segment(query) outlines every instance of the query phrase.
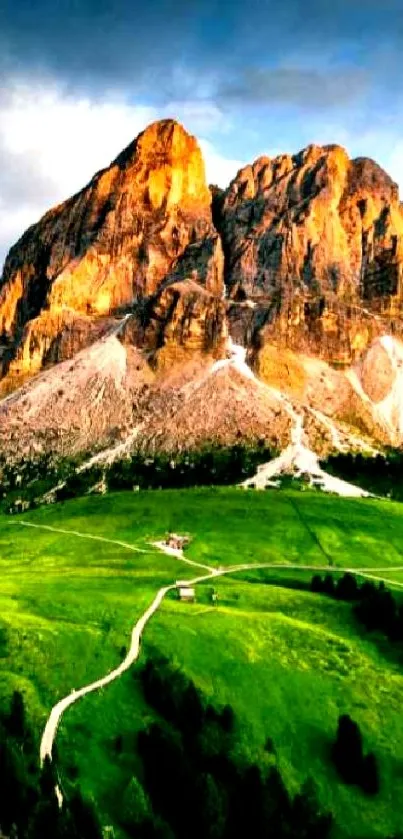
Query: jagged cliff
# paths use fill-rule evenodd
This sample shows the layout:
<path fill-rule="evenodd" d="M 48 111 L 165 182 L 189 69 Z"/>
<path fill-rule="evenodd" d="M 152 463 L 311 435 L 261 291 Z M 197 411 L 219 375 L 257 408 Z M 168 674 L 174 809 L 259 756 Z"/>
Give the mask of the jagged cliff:
<path fill-rule="evenodd" d="M 88 318 L 88 342 L 93 339 L 91 325 L 95 318 L 113 314 L 156 292 L 170 273 L 176 278 L 188 276 L 218 297 L 223 295 L 223 260 L 220 241 L 213 227 L 211 216 L 211 196 L 205 178 L 203 159 L 196 140 L 174 121 L 166 120 L 150 126 L 114 160 L 108 168 L 98 173 L 82 191 L 51 211 L 26 232 L 7 257 L 0 289 L 0 331 L 3 354 L 3 370 L 15 376 L 35 372 L 47 358 L 50 335 L 57 341 L 75 315 Z M 76 342 L 72 352 L 85 346 L 85 337 L 81 328 L 81 339 Z M 30 352 L 33 343 L 36 351 Z"/>
<path fill-rule="evenodd" d="M 377 335 L 388 329 L 391 322 L 395 331 L 401 331 L 403 256 L 403 215 L 396 184 L 374 161 L 362 158 L 350 160 L 345 150 L 338 146 L 310 146 L 295 156 L 283 155 L 273 159 L 263 157 L 241 170 L 225 192 L 215 194 L 215 219 L 221 233 L 226 261 L 225 278 L 230 297 L 236 301 L 246 296 L 258 303 L 256 318 L 245 312 L 250 332 L 264 343 L 271 340 L 283 346 L 314 353 L 332 362 L 351 363 Z"/>
<path fill-rule="evenodd" d="M 399 400 L 401 349 L 393 337 L 402 333 L 403 214 L 396 185 L 375 162 L 361 158 L 352 161 L 340 146 L 310 146 L 295 156 L 263 157 L 241 170 L 226 190 L 208 189 L 198 142 L 172 119 L 152 124 L 79 193 L 52 210 L 26 232 L 9 253 L 0 285 L 1 391 L 4 395 L 24 386 L 0 405 L 0 444 L 3 448 L 23 441 L 26 428 L 31 447 L 51 439 L 58 450 L 76 450 L 130 437 L 152 447 L 182 445 L 199 443 L 216 435 L 221 441 L 250 438 L 284 442 L 293 410 L 281 394 L 304 410 L 307 434 L 317 449 L 335 446 L 338 432 L 330 422 L 341 423 L 343 441 L 351 427 L 378 440 L 400 444 L 403 437 L 403 413 Z M 229 336 L 247 348 L 248 363 L 258 373 L 258 384 L 245 384 L 231 365 L 224 374 L 210 376 L 213 363 L 228 356 Z M 63 387 L 57 388 L 57 371 L 48 370 L 32 383 L 25 380 L 62 361 Z"/>

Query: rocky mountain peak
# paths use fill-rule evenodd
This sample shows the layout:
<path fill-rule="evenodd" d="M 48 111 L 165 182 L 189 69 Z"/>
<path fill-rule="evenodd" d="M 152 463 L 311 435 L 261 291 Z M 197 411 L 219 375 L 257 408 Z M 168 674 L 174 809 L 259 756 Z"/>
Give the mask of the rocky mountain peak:
<path fill-rule="evenodd" d="M 182 207 L 194 204 L 201 210 L 209 207 L 211 199 L 206 182 L 203 158 L 196 139 L 186 131 L 180 123 L 169 118 L 152 123 L 117 157 L 112 166 L 116 165 L 134 181 L 137 190 L 140 184 L 144 184 L 144 200 L 149 203 L 151 209 Z"/>
<path fill-rule="evenodd" d="M 288 309 L 294 298 L 302 296 L 302 311 L 296 311 L 291 319 L 295 323 L 304 319 L 305 304 L 316 297 L 322 308 L 348 302 L 359 305 L 363 297 L 377 299 L 379 308 L 386 297 L 400 295 L 400 272 L 403 260 L 403 216 L 398 198 L 398 190 L 391 178 L 373 161 L 363 158 L 351 160 L 344 148 L 337 145 L 320 146 L 311 145 L 295 155 L 281 155 L 272 159 L 261 157 L 252 165 L 244 167 L 230 185 L 220 203 L 220 229 L 227 259 L 226 276 L 231 296 L 237 297 L 240 287 L 247 296 L 264 299 L 273 298 L 281 308 L 280 296 Z"/>
<path fill-rule="evenodd" d="M 399 193 L 398 186 L 387 173 L 383 170 L 381 166 L 371 159 L 364 157 L 359 157 L 352 160 L 350 165 L 348 189 L 351 195 L 358 190 L 374 193 L 386 202 L 395 203 L 399 202 Z"/>
<path fill-rule="evenodd" d="M 163 282 L 174 271 L 176 280 L 184 273 L 222 296 L 222 258 L 218 238 L 213 226 L 211 214 L 211 194 L 206 182 L 203 158 L 197 142 L 180 124 L 172 120 L 162 120 L 151 125 L 116 158 L 109 167 L 97 173 L 82 191 L 48 213 L 22 237 L 7 257 L 0 289 L 0 333 L 3 345 L 3 371 L 17 379 L 34 371 L 44 362 L 50 348 L 60 341 L 67 322 L 71 331 L 71 312 L 81 319 L 80 331 L 74 330 L 85 341 L 82 316 L 89 318 L 87 334 L 91 338 L 93 318 L 107 317 L 145 297 L 156 293 Z M 25 345 L 29 339 L 29 346 L 35 345 L 35 367 L 29 362 L 33 352 Z M 191 246 L 194 259 L 190 261 L 187 252 Z"/>
<path fill-rule="evenodd" d="M 188 377 L 225 356 L 230 338 L 248 350 L 248 358 L 276 402 L 280 388 L 308 403 L 311 417 L 325 409 L 333 415 L 364 424 L 372 435 L 377 428 L 391 440 L 398 422 L 385 410 L 374 407 L 379 388 L 372 385 L 372 370 L 382 370 L 382 394 L 390 388 L 389 368 L 381 338 L 403 334 L 403 212 L 395 182 L 374 161 L 364 158 L 351 159 L 342 146 L 312 144 L 294 155 L 263 156 L 243 167 L 225 190 L 207 186 L 202 155 L 196 139 L 174 120 L 164 119 L 149 126 L 77 194 L 45 215 L 9 252 L 0 286 L 0 356 L 3 393 L 16 389 L 25 379 L 98 343 L 101 369 L 112 347 L 122 368 L 127 361 L 129 391 L 122 398 L 130 421 L 132 376 L 136 379 L 139 360 L 158 391 L 164 379 L 180 381 L 184 369 Z M 232 366 L 228 389 L 228 401 L 239 396 Z M 116 423 L 115 393 L 109 382 L 111 416 Z M 209 382 L 206 394 L 211 395 L 220 377 Z M 209 414 L 209 429 L 215 424 L 215 412 Z M 378 347 L 374 367 L 371 346 Z M 122 329 L 115 319 L 125 314 Z M 177 433 L 177 418 L 173 413 L 172 426 Z M 109 434 L 109 421 L 101 427 Z"/>

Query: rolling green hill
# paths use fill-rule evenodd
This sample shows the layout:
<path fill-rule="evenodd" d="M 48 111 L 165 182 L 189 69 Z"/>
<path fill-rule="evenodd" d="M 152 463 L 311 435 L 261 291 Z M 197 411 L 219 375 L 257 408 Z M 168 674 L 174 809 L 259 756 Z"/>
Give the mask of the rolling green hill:
<path fill-rule="evenodd" d="M 215 579 L 218 605 L 211 605 L 211 581 L 199 585 L 196 604 L 180 603 L 172 592 L 146 627 L 140 661 L 118 681 L 72 705 L 63 718 L 57 742 L 65 788 L 77 778 L 85 793 L 95 798 L 105 824 L 114 824 L 122 792 L 136 766 L 135 734 L 153 715 L 144 702 L 136 673 L 146 657 L 162 653 L 173 659 L 213 701 L 232 704 L 237 715 L 239 753 L 255 761 L 269 736 L 276 751 L 264 759 L 277 762 L 290 789 L 295 792 L 309 775 L 315 779 L 321 804 L 334 812 L 339 835 L 359 837 L 386 837 L 398 832 L 403 801 L 403 733 L 401 708 L 403 664 L 387 642 L 365 633 L 353 618 L 351 606 L 295 587 L 310 580 L 311 573 L 299 568 L 252 570 Z M 132 627 L 162 585 L 203 573 L 157 551 L 148 544 L 170 530 L 190 534 L 193 540 L 185 555 L 194 561 L 217 567 L 265 563 L 367 569 L 362 573 L 384 578 L 390 586 L 403 586 L 403 507 L 389 502 L 339 499 L 310 492 L 285 491 L 261 494 L 233 489 L 125 493 L 81 499 L 33 511 L 21 519 L 41 527 L 22 527 L 14 517 L 0 519 L 0 703 L 5 706 L 14 688 L 22 690 L 38 740 L 50 709 L 63 695 L 105 674 L 123 658 Z M 339 781 L 328 757 L 339 713 L 350 713 L 359 722 L 367 748 L 377 752 L 382 782 L 380 794 L 372 799 Z M 124 738 L 117 752 L 116 737 Z"/>

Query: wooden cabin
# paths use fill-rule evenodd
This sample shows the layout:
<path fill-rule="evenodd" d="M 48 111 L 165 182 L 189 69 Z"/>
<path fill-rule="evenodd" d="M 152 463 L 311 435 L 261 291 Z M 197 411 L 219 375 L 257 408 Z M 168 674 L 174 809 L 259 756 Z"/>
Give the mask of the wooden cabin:
<path fill-rule="evenodd" d="M 195 602 L 196 599 L 195 590 L 194 588 L 187 586 L 179 586 L 178 590 L 179 600 L 186 602 Z"/>

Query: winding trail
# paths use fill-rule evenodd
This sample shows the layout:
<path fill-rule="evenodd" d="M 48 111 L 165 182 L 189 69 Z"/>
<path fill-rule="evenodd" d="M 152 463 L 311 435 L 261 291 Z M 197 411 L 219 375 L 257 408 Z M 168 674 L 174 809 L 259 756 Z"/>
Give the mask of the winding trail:
<path fill-rule="evenodd" d="M 134 552 L 143 553 L 148 553 L 146 549 L 139 548 L 126 542 L 118 540 L 114 540 L 109 538 L 78 531 L 52 527 L 47 525 L 42 525 L 30 522 L 19 520 L 9 522 L 10 524 L 34 528 L 67 535 L 73 535 L 82 538 L 118 545 Z"/>
<path fill-rule="evenodd" d="M 125 658 L 119 665 L 104 676 L 85 686 L 68 694 L 54 705 L 47 720 L 40 743 L 40 762 L 42 766 L 46 758 L 52 759 L 53 746 L 62 717 L 66 710 L 84 696 L 102 688 L 114 681 L 130 668 L 139 657 L 142 635 L 148 622 L 159 608 L 167 594 L 182 585 L 192 586 L 223 576 L 236 573 L 261 569 L 300 571 L 311 571 L 333 573 L 348 572 L 361 577 L 391 584 L 403 589 L 403 583 L 388 580 L 380 576 L 376 576 L 376 572 L 403 570 L 403 566 L 371 568 L 342 568 L 326 565 L 266 563 L 246 563 L 220 568 L 211 567 L 189 559 L 183 555 L 182 549 L 175 549 L 158 540 L 149 544 L 178 561 L 207 572 L 203 574 L 186 581 L 176 581 L 160 588 L 149 606 L 137 621 L 132 629 L 130 647 Z M 10 523 L 14 525 L 43 529 L 52 532 L 77 536 L 118 545 L 131 551 L 147 553 L 147 551 L 120 540 L 114 540 L 87 533 L 17 520 Z M 59 785 L 56 785 L 55 791 L 60 808 L 63 802 L 63 796 Z"/>
<path fill-rule="evenodd" d="M 66 709 L 84 696 L 94 691 L 104 687 L 118 678 L 129 669 L 139 656 L 141 637 L 145 627 L 152 616 L 157 610 L 168 592 L 177 588 L 181 583 L 175 582 L 159 589 L 153 601 L 136 623 L 132 631 L 130 647 L 126 656 L 119 666 L 103 677 L 78 690 L 74 690 L 68 695 L 59 701 L 52 709 L 45 726 L 40 745 L 40 762 L 42 766 L 46 758 L 52 759 L 53 745 L 61 719 Z M 178 560 L 190 565 L 208 570 L 208 574 L 186 581 L 186 585 L 193 586 L 199 583 L 226 573 L 230 573 L 232 569 L 214 569 L 185 558 L 180 549 L 174 549 L 162 543 L 153 544 L 168 555 L 173 556 Z M 59 785 L 56 784 L 55 791 L 60 808 L 63 802 L 63 796 Z M 134 547 L 119 541 L 114 542 L 131 549 Z M 14 522 L 24 525 L 30 523 L 20 522 Z M 54 529 L 58 532 L 66 532 L 66 531 Z"/>
<path fill-rule="evenodd" d="M 40 747 L 40 760 L 42 765 L 46 757 L 52 757 L 53 744 L 62 715 L 68 708 L 84 696 L 109 684 L 123 674 L 132 665 L 139 655 L 141 636 L 145 626 L 154 613 L 159 607 L 167 592 L 177 587 L 176 583 L 160 589 L 151 604 L 135 625 L 132 632 L 130 648 L 125 658 L 118 667 L 111 671 L 107 675 L 80 689 L 71 693 L 58 702 L 52 709 L 47 721 L 42 737 Z"/>
<path fill-rule="evenodd" d="M 62 699 L 53 707 L 46 724 L 42 737 L 40 747 L 40 760 L 42 765 L 46 757 L 52 758 L 52 750 L 58 727 L 63 714 L 70 706 L 86 695 L 107 685 L 119 677 L 130 668 L 139 656 L 141 637 L 146 625 L 160 606 L 168 592 L 175 590 L 180 585 L 194 586 L 208 580 L 243 571 L 252 571 L 256 569 L 269 569 L 323 571 L 332 573 L 349 572 L 356 575 L 377 580 L 384 579 L 368 572 L 382 569 L 341 568 L 327 565 L 320 566 L 312 565 L 269 563 L 246 563 L 219 569 L 200 564 L 184 557 L 180 549 L 175 549 L 165 545 L 161 542 L 152 543 L 169 556 L 174 556 L 177 560 L 193 566 L 205 569 L 209 573 L 181 582 L 176 582 L 160 588 L 152 602 L 133 627 L 129 651 L 119 666 L 111 671 L 105 676 L 78 690 L 71 693 Z M 57 791 L 58 801 L 63 801 L 59 787 Z M 396 586 L 403 587 L 403 583 L 395 582 Z"/>

